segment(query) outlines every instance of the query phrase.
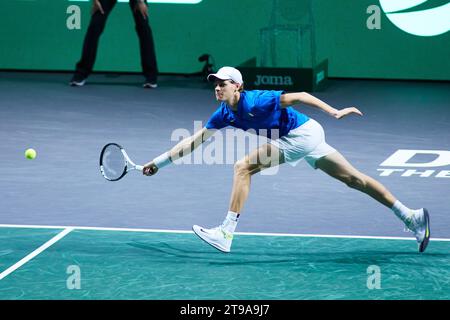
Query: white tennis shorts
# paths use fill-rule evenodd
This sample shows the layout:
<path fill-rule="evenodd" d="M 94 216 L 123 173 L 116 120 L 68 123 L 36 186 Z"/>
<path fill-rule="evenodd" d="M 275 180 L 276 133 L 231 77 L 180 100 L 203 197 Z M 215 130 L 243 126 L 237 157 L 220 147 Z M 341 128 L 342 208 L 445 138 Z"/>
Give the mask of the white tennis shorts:
<path fill-rule="evenodd" d="M 325 134 L 322 126 L 316 121 L 310 118 L 309 120 L 299 127 L 290 131 L 287 135 L 275 140 L 270 140 L 270 143 L 280 149 L 284 156 L 285 162 L 295 167 L 303 158 L 315 169 L 317 169 L 316 164 L 317 160 L 332 153 L 336 152 L 336 150 L 325 142 Z"/>

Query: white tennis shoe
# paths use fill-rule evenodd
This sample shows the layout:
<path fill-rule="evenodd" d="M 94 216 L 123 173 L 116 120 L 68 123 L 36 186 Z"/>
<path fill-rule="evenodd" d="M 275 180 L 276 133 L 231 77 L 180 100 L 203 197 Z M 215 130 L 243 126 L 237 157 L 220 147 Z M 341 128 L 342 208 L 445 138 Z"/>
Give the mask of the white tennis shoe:
<path fill-rule="evenodd" d="M 233 234 L 223 229 L 222 226 L 216 227 L 211 229 L 207 229 L 197 225 L 194 225 L 192 228 L 195 234 L 210 245 L 223 252 L 229 253 L 230 252 L 233 236 Z"/>
<path fill-rule="evenodd" d="M 417 240 L 419 248 L 419 252 L 424 252 L 429 243 L 430 235 L 430 221 L 429 214 L 427 209 L 423 208 L 414 212 L 410 217 L 406 219 L 405 224 L 408 230 L 412 232 L 415 236 Z"/>

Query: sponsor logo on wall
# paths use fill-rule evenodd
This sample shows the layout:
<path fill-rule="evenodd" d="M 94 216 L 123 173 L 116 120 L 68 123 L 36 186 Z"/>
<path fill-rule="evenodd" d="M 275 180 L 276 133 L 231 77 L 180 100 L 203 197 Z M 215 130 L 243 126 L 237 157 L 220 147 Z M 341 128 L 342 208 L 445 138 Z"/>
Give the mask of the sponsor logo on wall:
<path fill-rule="evenodd" d="M 416 36 L 427 37 L 438 36 L 447 33 L 450 29 L 450 2 L 447 0 L 379 0 L 380 6 L 376 5 L 372 5 L 367 8 L 367 13 L 371 15 L 367 20 L 367 28 L 371 30 L 381 29 L 381 10 L 391 23 L 401 30 L 409 34 Z"/>

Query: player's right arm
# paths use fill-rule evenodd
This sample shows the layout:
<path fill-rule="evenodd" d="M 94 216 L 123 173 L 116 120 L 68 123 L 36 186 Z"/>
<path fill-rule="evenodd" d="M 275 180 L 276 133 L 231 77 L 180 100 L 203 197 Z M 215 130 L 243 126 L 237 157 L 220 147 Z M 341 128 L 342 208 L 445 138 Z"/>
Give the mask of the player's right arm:
<path fill-rule="evenodd" d="M 211 130 L 204 127 L 200 130 L 190 137 L 186 138 L 181 141 L 176 145 L 169 151 L 169 155 L 172 162 L 181 158 L 189 154 L 195 150 L 199 146 L 210 138 L 214 134 L 215 130 Z"/>
<path fill-rule="evenodd" d="M 184 139 L 174 146 L 172 149 L 156 158 L 144 165 L 143 174 L 149 176 L 153 175 L 162 167 L 193 152 L 196 148 L 206 141 L 213 135 L 216 130 L 206 129 L 208 128 L 204 127 L 193 135 Z"/>

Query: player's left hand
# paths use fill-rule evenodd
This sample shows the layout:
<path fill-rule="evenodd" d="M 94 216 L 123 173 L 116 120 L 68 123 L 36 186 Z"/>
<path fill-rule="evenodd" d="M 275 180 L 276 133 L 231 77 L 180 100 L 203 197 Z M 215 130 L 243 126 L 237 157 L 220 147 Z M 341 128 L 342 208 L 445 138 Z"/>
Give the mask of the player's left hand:
<path fill-rule="evenodd" d="M 363 116 L 362 112 L 356 108 L 354 107 L 348 107 L 350 108 L 345 108 L 337 111 L 334 115 L 334 116 L 336 119 L 340 119 L 350 114 L 356 114 L 360 116 Z"/>
<path fill-rule="evenodd" d="M 135 12 L 140 12 L 145 20 L 148 18 L 148 8 L 146 2 L 138 2 L 135 7 Z"/>

